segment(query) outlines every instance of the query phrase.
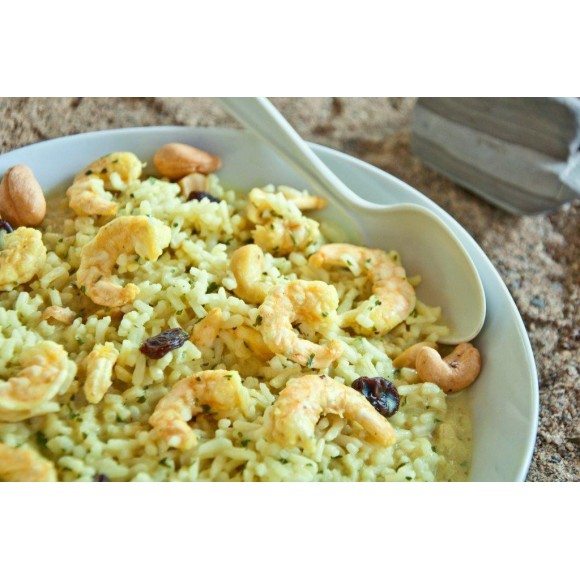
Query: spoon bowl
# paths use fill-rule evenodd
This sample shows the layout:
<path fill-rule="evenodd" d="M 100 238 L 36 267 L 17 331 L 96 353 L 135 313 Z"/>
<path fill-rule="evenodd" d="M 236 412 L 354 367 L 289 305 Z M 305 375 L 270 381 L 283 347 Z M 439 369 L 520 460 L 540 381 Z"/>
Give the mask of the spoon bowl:
<path fill-rule="evenodd" d="M 329 206 L 319 214 L 346 234 L 345 239 L 351 243 L 377 246 L 376 241 L 380 240 L 380 249 L 395 250 L 399 253 L 408 276 L 421 275 L 421 283 L 417 290 L 418 299 L 428 304 L 442 306 L 443 321 L 450 329 L 450 334 L 439 342 L 446 344 L 457 344 L 470 341 L 479 333 L 485 320 L 486 306 L 484 290 L 478 273 L 471 259 L 457 238 L 441 220 L 429 210 L 414 204 L 381 205 L 364 200 L 351 190 L 324 165 L 270 102 L 264 98 L 219 98 L 224 109 L 273 148 L 306 178 L 311 192 L 324 196 L 329 200 Z"/>

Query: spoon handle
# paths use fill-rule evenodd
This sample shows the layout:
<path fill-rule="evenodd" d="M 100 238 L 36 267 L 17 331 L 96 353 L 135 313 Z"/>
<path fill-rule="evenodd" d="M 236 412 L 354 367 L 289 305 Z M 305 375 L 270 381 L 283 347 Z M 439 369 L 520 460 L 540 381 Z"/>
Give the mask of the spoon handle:
<path fill-rule="evenodd" d="M 314 189 L 331 197 L 343 204 L 347 202 L 357 206 L 366 205 L 363 200 L 351 190 L 331 171 L 320 160 L 276 108 L 265 97 L 238 98 L 238 97 L 216 98 L 225 110 L 246 127 L 272 147 L 297 170 L 305 177 Z"/>

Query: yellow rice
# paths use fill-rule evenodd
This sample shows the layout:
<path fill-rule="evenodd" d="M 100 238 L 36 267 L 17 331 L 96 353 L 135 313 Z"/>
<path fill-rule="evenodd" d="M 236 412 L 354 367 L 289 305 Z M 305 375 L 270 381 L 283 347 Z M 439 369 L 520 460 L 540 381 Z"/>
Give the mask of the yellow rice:
<path fill-rule="evenodd" d="M 396 432 L 397 444 L 385 449 L 372 442 L 359 425 L 334 415 L 323 416 L 316 428 L 317 444 L 314 452 L 282 447 L 268 438 L 267 413 L 289 379 L 310 372 L 279 354 L 266 362 L 257 359 L 235 332 L 236 326 L 256 324 L 257 308 L 235 297 L 236 281 L 229 269 L 229 258 L 234 250 L 251 240 L 251 226 L 244 217 L 248 193 L 223 190 L 216 176 L 210 176 L 208 192 L 222 201 L 218 204 L 206 200 L 185 202 L 176 184 L 148 177 L 127 187 L 116 199 L 120 208 L 118 215 L 154 216 L 172 228 L 172 242 L 155 264 L 132 256 L 121 256 L 116 273 L 121 283 L 133 282 L 141 289 L 136 301 L 124 307 L 119 317 L 96 308 L 74 283 L 82 248 L 110 218 L 75 217 L 62 194 L 55 197 L 41 230 L 49 255 L 41 272 L 31 283 L 0 293 L 0 380 L 5 380 L 18 371 L 18 358 L 23 349 L 47 339 L 63 345 L 79 368 L 66 394 L 56 398 L 53 412 L 17 423 L 0 423 L 0 441 L 10 446 L 34 448 L 54 463 L 61 481 L 91 481 L 100 474 L 117 481 L 422 481 L 466 479 L 469 470 L 471 427 L 463 396 L 447 397 L 436 384 L 418 384 L 414 372 L 394 370 L 391 360 L 410 345 L 422 340 L 436 341 L 448 331 L 440 322 L 440 309 L 419 303 L 409 318 L 383 338 L 364 338 L 336 328 L 327 336 L 308 336 L 312 340 L 339 338 L 345 345 L 344 355 L 325 373 L 348 385 L 359 376 L 381 376 L 394 382 L 401 396 L 401 407 L 390 420 Z M 198 415 L 192 423 L 200 445 L 186 452 L 161 446 L 147 422 L 157 403 L 177 381 L 199 371 L 219 368 L 238 370 L 251 394 L 251 411 L 246 418 L 216 420 L 210 415 Z M 222 308 L 224 329 L 210 349 L 200 349 L 191 341 L 158 360 L 149 359 L 138 350 L 146 339 L 172 327 L 188 331 L 214 307 Z M 82 391 L 86 371 L 82 363 L 95 344 L 113 342 L 120 354 L 114 369 L 114 383 L 99 405 L 88 404 Z M 266 278 L 274 282 L 315 278 L 305 253 L 295 252 L 282 258 L 266 254 Z M 347 271 L 317 273 L 316 277 L 334 285 L 340 298 L 339 313 L 368 296 L 368 281 Z M 42 310 L 51 305 L 70 307 L 78 316 L 70 326 L 41 320 Z M 270 185 L 263 190 L 277 191 Z"/>

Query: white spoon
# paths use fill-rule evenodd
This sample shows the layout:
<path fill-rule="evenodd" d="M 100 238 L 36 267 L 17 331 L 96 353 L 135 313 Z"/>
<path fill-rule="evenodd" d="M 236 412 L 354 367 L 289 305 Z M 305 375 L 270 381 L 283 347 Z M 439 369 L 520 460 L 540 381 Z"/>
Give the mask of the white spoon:
<path fill-rule="evenodd" d="M 218 98 L 224 109 L 273 148 L 306 178 L 311 192 L 320 194 L 330 200 L 329 206 L 323 213 L 325 218 L 340 227 L 351 241 L 369 246 L 398 251 L 408 276 L 420 275 L 422 280 L 417 290 L 418 297 L 430 306 L 441 306 L 444 321 L 450 328 L 450 336 L 440 339 L 440 343 L 453 344 L 470 341 L 478 334 L 484 323 L 486 306 L 482 284 L 475 266 L 457 238 L 438 217 L 428 210 L 413 204 L 380 205 L 361 199 L 325 166 L 272 104 L 265 98 Z"/>

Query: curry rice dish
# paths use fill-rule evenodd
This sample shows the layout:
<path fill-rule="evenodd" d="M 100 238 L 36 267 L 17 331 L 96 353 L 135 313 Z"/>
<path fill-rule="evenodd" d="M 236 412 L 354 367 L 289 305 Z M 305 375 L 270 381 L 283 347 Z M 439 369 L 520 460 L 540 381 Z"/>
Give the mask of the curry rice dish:
<path fill-rule="evenodd" d="M 478 350 L 466 343 L 441 354 L 437 341 L 449 332 L 441 322 L 441 308 L 421 303 L 414 294 L 420 277 L 408 277 L 396 253 L 346 244 L 330 224 L 306 216 L 326 206 L 326 200 L 289 187 L 269 185 L 244 192 L 223 189 L 217 175 L 221 159 L 186 144 L 167 144 L 155 154 L 156 177 L 143 175 L 144 165 L 132 152 L 116 152 L 95 161 L 80 171 L 65 193 L 45 199 L 31 169 L 19 164 L 4 174 L 0 192 L 0 481 L 407 481 L 466 480 L 470 468 L 471 424 L 463 390 L 475 380 L 481 367 Z"/>

